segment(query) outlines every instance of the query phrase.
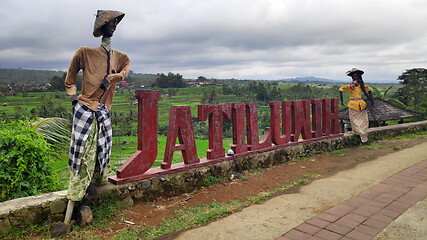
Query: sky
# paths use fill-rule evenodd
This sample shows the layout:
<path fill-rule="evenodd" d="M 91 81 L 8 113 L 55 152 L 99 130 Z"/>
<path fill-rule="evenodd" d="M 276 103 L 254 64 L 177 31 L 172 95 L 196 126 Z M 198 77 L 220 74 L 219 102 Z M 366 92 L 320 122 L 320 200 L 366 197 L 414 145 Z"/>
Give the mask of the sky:
<path fill-rule="evenodd" d="M 59 0 L 0 0 L 3 18 L 0 22 L 0 68 L 12 68 L 66 70 L 75 51 L 82 46 L 99 46 L 102 39 L 91 36 L 97 9 L 118 10 L 126 14 L 112 38 L 112 48 L 126 52 L 131 60 L 131 70 L 138 73 L 180 73 L 186 78 L 196 78 L 202 76 L 209 78 L 261 79 L 270 80 L 311 76 L 342 81 L 351 81 L 344 73 L 354 67 L 364 70 L 364 81 L 369 82 L 397 82 L 397 77 L 409 68 L 427 68 L 427 0 L 228 0 L 123 0 L 119 1 L 99 0 L 75 0 L 71 1 Z"/>

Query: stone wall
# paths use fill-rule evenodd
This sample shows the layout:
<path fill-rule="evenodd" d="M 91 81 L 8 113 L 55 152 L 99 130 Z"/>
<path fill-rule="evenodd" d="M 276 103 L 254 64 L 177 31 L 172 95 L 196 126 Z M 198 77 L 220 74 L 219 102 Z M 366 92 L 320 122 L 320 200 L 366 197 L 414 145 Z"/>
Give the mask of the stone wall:
<path fill-rule="evenodd" d="M 132 205 L 134 201 L 142 200 L 149 201 L 161 197 L 175 196 L 187 192 L 191 192 L 201 187 L 205 178 L 209 176 L 229 176 L 233 173 L 240 172 L 251 169 L 262 168 L 267 168 L 279 164 L 287 162 L 296 157 L 341 149 L 345 147 L 359 145 L 360 139 L 357 135 L 349 134 L 345 134 L 344 136 L 336 138 L 317 141 L 282 148 L 258 154 L 241 157 L 207 166 L 143 180 L 136 182 L 119 185 L 108 184 L 97 188 L 101 197 L 112 194 L 128 205 Z M 67 204 L 66 191 L 61 191 L 29 197 L 12 200 L 0 203 L 0 232 L 4 233 L 10 231 L 12 227 L 24 227 L 30 225 L 42 223 L 48 219 L 54 222 L 63 220 Z M 410 123 L 374 128 L 370 128 L 370 138 L 374 139 L 403 134 L 403 133 L 427 130 L 427 121 Z"/>

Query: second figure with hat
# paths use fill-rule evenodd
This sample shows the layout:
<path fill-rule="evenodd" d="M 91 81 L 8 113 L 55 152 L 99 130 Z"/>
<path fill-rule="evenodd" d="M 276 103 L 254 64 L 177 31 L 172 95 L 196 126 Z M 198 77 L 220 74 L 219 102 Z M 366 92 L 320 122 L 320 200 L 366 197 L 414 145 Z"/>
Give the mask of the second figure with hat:
<path fill-rule="evenodd" d="M 361 69 L 353 68 L 345 73 L 352 78 L 352 83 L 348 85 L 343 86 L 339 89 L 340 97 L 341 104 L 343 105 L 343 91 L 347 91 L 350 96 L 350 100 L 348 104 L 349 117 L 353 131 L 359 135 L 360 135 L 362 142 L 367 142 L 368 138 L 367 136 L 367 132 L 369 124 L 368 116 L 366 108 L 367 106 L 366 102 L 362 98 L 361 93 L 363 92 L 370 101 L 373 107 L 374 102 L 371 95 L 371 91 L 369 87 L 365 85 L 362 76 L 364 73 Z"/>

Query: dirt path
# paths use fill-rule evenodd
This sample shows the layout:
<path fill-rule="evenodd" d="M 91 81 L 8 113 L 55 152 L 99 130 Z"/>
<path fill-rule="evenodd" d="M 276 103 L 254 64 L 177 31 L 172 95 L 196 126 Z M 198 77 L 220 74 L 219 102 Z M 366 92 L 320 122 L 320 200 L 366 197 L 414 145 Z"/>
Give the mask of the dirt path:
<path fill-rule="evenodd" d="M 235 200 L 245 201 L 248 196 L 255 196 L 260 192 L 274 190 L 278 185 L 291 184 L 294 180 L 304 178 L 305 174 L 315 173 L 320 174 L 321 179 L 314 181 L 310 184 L 301 188 L 293 187 L 284 194 L 268 201 L 268 204 L 284 197 L 298 195 L 308 187 L 321 188 L 323 184 L 331 186 L 339 185 L 328 190 L 326 189 L 318 193 L 319 197 L 323 196 L 326 200 L 317 200 L 323 203 L 318 205 L 307 202 L 303 204 L 301 199 L 294 201 L 302 202 L 295 215 L 300 216 L 301 220 L 292 220 L 292 213 L 285 212 L 272 218 L 260 218 L 264 216 L 268 216 L 267 211 L 279 212 L 277 209 L 269 207 L 262 209 L 265 204 L 248 207 L 242 211 L 207 226 L 187 231 L 181 234 L 176 233 L 163 237 L 163 239 L 173 239 L 177 237 L 181 239 L 212 239 L 208 236 L 219 236 L 213 239 L 239 239 L 241 238 L 226 238 L 227 235 L 237 236 L 239 231 L 246 232 L 261 236 L 271 236 L 284 233 L 283 224 L 291 226 L 300 223 L 304 217 L 310 216 L 329 207 L 344 197 L 338 197 L 339 193 L 346 190 L 339 190 L 338 186 L 347 185 L 336 181 L 322 183 L 333 175 L 339 175 L 344 171 L 358 168 L 367 164 L 381 162 L 387 162 L 387 166 L 391 165 L 384 156 L 391 154 L 401 154 L 405 157 L 408 152 L 413 152 L 409 148 L 421 143 L 427 144 L 427 139 L 421 137 L 398 140 L 383 140 L 373 145 L 345 150 L 334 155 L 330 154 L 315 155 L 302 161 L 276 166 L 272 168 L 251 172 L 243 172 L 248 181 L 236 179 L 204 188 L 194 192 L 176 197 L 164 199 L 159 199 L 151 203 L 139 203 L 125 210 L 118 216 L 111 220 L 111 224 L 108 228 L 91 230 L 91 235 L 103 239 L 110 239 L 126 228 L 137 229 L 162 223 L 163 219 L 173 217 L 174 211 L 185 207 L 192 207 L 202 204 L 209 204 L 213 202 L 225 203 Z M 215 234 L 205 229 L 229 220 L 231 218 L 231 232 L 222 231 L 220 227 Z M 369 172 L 377 173 L 377 167 L 379 171 L 388 173 L 385 168 L 375 165 Z M 277 204 L 281 206 L 288 206 L 293 200 L 281 201 Z M 254 215 L 240 215 L 250 209 L 258 213 Z M 251 218 L 262 220 L 261 226 L 251 222 Z M 363 189 L 376 181 L 371 179 L 369 183 L 361 184 Z M 202 231 L 207 231 L 204 238 L 200 238 L 200 234 L 194 234 Z M 126 224 L 121 220 L 126 220 L 135 223 L 135 225 Z M 314 201 L 314 196 L 309 195 L 304 197 Z M 280 231 L 271 231 L 280 225 Z M 350 180 L 346 178 L 342 181 L 351 182 L 355 179 Z M 410 162 L 399 160 L 404 165 Z M 254 239 L 246 236 L 240 239 Z M 363 173 L 355 173 L 354 178 Z M 269 226 L 263 229 L 262 225 Z M 329 191 L 331 195 L 325 193 Z M 306 213 L 301 215 L 301 211 Z M 255 233 L 255 229 L 260 229 Z"/>

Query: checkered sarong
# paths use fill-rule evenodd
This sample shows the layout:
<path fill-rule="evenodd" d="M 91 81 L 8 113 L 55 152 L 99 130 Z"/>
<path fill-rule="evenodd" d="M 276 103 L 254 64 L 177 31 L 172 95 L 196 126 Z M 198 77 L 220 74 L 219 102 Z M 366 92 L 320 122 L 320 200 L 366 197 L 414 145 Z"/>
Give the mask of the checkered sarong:
<path fill-rule="evenodd" d="M 105 167 L 109 164 L 112 145 L 112 127 L 110 115 L 108 108 L 103 104 L 100 103 L 96 112 L 94 112 L 79 101 L 74 107 L 74 111 L 73 126 L 70 146 L 69 159 L 68 165 L 71 171 L 77 174 L 80 168 L 82 154 L 88 138 L 92 129 L 92 124 L 95 115 L 99 125 L 99 129 L 97 143 L 98 160 L 100 165 L 101 174 Z"/>

